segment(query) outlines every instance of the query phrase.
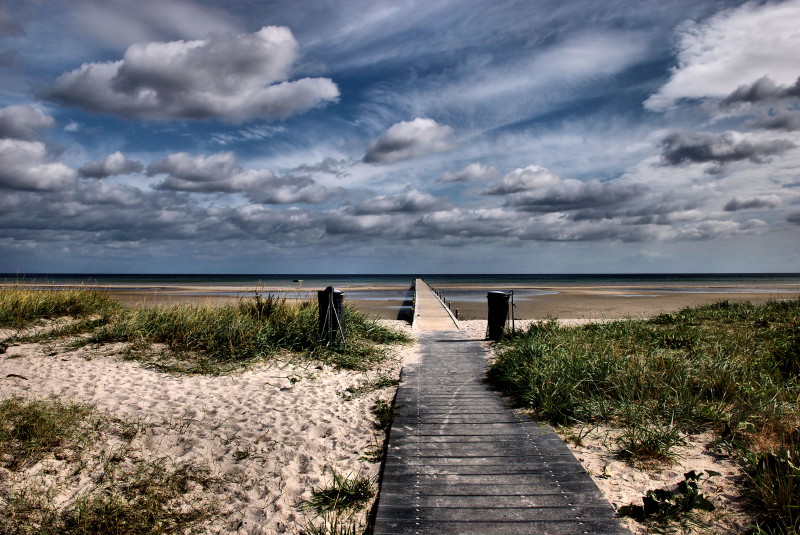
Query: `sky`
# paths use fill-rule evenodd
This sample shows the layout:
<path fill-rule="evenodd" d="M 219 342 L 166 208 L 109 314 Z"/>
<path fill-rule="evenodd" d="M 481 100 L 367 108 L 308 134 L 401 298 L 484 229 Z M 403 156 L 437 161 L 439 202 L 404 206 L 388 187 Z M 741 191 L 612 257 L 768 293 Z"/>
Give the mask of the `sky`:
<path fill-rule="evenodd" d="M 622 0 L 226 0 L 0 0 L 0 273 L 581 273 L 800 272 L 800 1 Z"/>

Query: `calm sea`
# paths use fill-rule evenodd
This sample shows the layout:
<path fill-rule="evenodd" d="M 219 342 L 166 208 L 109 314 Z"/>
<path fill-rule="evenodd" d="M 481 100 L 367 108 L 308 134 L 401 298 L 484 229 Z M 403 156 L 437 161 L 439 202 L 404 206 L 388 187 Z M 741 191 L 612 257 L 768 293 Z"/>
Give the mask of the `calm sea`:
<path fill-rule="evenodd" d="M 181 289 L 180 295 L 211 296 L 251 296 L 254 290 L 265 293 L 264 288 L 281 288 L 281 296 L 307 298 L 311 292 L 333 286 L 344 290 L 347 300 L 386 301 L 386 308 L 399 309 L 408 306 L 411 295 L 409 289 L 414 279 L 423 278 L 430 284 L 445 291 L 449 299 L 455 302 L 485 302 L 487 290 L 514 289 L 516 299 L 534 298 L 538 295 L 558 293 L 558 286 L 613 286 L 625 288 L 631 297 L 650 295 L 654 292 L 665 293 L 719 292 L 724 293 L 784 293 L 797 295 L 800 282 L 800 273 L 718 274 L 499 274 L 485 275 L 463 274 L 189 274 L 49 274 L 41 273 L 19 274 L 0 274 L 0 281 L 7 283 L 21 283 L 47 286 L 73 284 L 108 286 L 133 292 L 150 292 L 154 290 L 169 293 L 171 287 L 192 286 L 192 290 Z"/>

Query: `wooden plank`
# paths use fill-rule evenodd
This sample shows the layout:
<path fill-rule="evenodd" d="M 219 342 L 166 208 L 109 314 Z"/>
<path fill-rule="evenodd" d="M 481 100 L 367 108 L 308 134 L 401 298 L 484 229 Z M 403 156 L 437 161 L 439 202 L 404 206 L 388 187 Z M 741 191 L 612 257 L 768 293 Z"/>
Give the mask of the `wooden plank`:
<path fill-rule="evenodd" d="M 404 371 L 396 399 L 398 414 L 391 429 L 376 512 L 375 535 L 388 535 L 394 533 L 445 534 L 588 533 L 627 533 L 614 517 L 614 511 L 567 447 L 550 427 L 519 417 L 498 394 L 484 385 L 485 351 L 479 342 L 467 341 L 462 333 L 433 331 L 420 335 L 422 360 L 412 370 Z"/>

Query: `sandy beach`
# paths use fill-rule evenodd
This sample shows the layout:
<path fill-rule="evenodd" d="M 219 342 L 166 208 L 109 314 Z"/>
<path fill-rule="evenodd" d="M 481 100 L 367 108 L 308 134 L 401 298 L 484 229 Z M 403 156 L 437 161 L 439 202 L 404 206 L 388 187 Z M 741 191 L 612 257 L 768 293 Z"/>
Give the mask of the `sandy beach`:
<path fill-rule="evenodd" d="M 0 400 L 16 395 L 26 399 L 55 399 L 93 405 L 100 413 L 134 422 L 142 430 L 125 449 L 135 453 L 136 460 L 166 458 L 172 463 L 189 462 L 210 468 L 212 474 L 225 481 L 215 489 L 214 503 L 223 515 L 211 525 L 203 525 L 203 533 L 275 534 L 300 532 L 307 519 L 300 505 L 313 491 L 330 483 L 334 471 L 342 475 L 364 475 L 377 480 L 379 465 L 369 459 L 371 451 L 382 448 L 385 433 L 377 430 L 370 409 L 376 400 L 393 401 L 394 386 L 352 395 L 379 377 L 397 378 L 403 362 L 414 358 L 414 347 L 399 348 L 384 366 L 368 372 L 353 372 L 281 360 L 225 376 L 179 376 L 162 373 L 122 359 L 120 345 L 72 350 L 48 343 L 10 345 L 0 357 Z M 43 478 L 45 485 L 54 483 L 64 462 L 51 457 L 20 473 L 0 468 L 0 482 L 16 491 L 35 478 Z M 54 498 L 55 503 L 68 503 L 88 482 L 75 480 L 67 490 Z M 103 445 L 91 456 L 99 467 L 109 445 Z M 0 330 L 0 341 L 12 333 Z M 409 330 L 394 321 L 392 327 Z"/>
<path fill-rule="evenodd" d="M 376 429 L 370 409 L 376 400 L 391 402 L 395 389 L 388 387 L 353 396 L 348 394 L 380 377 L 398 378 L 403 364 L 415 359 L 415 346 L 396 348 L 392 359 L 380 368 L 369 372 L 343 371 L 320 365 L 299 364 L 289 360 L 255 365 L 245 371 L 223 376 L 177 376 L 158 372 L 122 358 L 123 347 L 113 345 L 72 350 L 63 343 L 11 344 L 0 356 L 0 398 L 19 396 L 29 399 L 55 398 L 90 404 L 102 413 L 139 422 L 143 430 L 129 446 L 142 458 L 164 457 L 174 461 L 190 461 L 207 467 L 226 481 L 215 491 L 217 504 L 223 515 L 211 525 L 203 527 L 205 533 L 277 534 L 299 532 L 307 519 L 299 504 L 338 473 L 378 477 L 379 465 L 369 460 L 370 452 L 382 446 L 384 434 Z M 703 483 L 703 491 L 716 501 L 719 510 L 706 520 L 719 532 L 736 531 L 747 523 L 736 482 L 743 474 L 731 461 L 716 458 L 708 448 L 710 435 L 688 436 L 675 465 L 654 471 L 634 468 L 613 457 L 608 446 L 616 430 L 597 427 L 577 442 L 566 441 L 608 499 L 617 507 L 635 502 L 648 490 L 676 484 L 688 470 L 713 471 L 721 474 Z M 795 285 L 762 285 L 752 292 L 733 287 L 672 287 L 670 291 L 614 286 L 554 286 L 535 289 L 552 292 L 516 301 L 519 328 L 533 320 L 552 316 L 571 324 L 621 317 L 641 317 L 723 299 L 756 301 L 795 297 L 800 291 Z M 208 288 L 179 287 L 131 289 L 105 288 L 127 305 L 235 302 L 236 296 L 197 295 Z M 51 458 L 18 475 L 4 470 L 1 479 L 13 488 L 31 477 L 47 478 L 58 469 L 59 461 Z M 472 339 L 484 339 L 486 320 L 468 319 L 460 323 Z M 383 302 L 351 300 L 365 313 L 386 316 Z M 464 301 L 462 317 L 482 317 L 485 303 Z M 383 319 L 388 326 L 411 333 L 410 326 L 401 320 Z M 565 439 L 585 429 L 558 429 Z M 639 524 L 628 520 L 627 525 L 633 532 L 644 532 Z M 76 487 L 55 499 L 68 502 Z M 0 340 L 15 333 L 2 330 Z M 445 295 L 457 288 L 440 288 Z"/>

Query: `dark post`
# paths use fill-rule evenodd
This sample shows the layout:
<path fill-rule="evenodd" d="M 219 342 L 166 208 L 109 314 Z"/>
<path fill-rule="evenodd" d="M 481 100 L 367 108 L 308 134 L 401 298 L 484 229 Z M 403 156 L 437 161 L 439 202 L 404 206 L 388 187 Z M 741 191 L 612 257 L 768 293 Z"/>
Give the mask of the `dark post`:
<path fill-rule="evenodd" d="M 508 306 L 510 294 L 499 291 L 492 291 L 487 293 L 488 307 L 487 338 L 491 340 L 499 340 L 503 332 L 508 314 Z"/>
<path fill-rule="evenodd" d="M 324 290 L 318 291 L 319 317 L 318 325 L 320 338 L 328 342 L 333 342 L 339 336 L 343 342 L 345 341 L 344 308 L 344 303 L 343 292 L 336 290 L 334 287 L 330 286 Z"/>

